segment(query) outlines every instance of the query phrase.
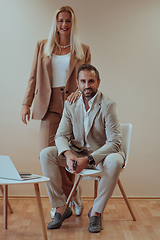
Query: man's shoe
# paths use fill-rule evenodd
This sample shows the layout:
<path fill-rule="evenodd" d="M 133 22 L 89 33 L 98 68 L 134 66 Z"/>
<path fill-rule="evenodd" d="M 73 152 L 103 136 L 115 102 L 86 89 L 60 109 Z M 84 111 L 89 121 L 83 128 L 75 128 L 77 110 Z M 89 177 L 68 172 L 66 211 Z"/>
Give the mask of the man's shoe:
<path fill-rule="evenodd" d="M 54 218 L 56 210 L 56 208 L 52 208 L 50 213 L 52 220 Z"/>
<path fill-rule="evenodd" d="M 50 213 L 52 220 L 54 218 L 56 210 L 56 208 L 52 208 Z M 69 207 L 71 208 L 72 204 L 70 201 Z"/>
<path fill-rule="evenodd" d="M 47 229 L 56 229 L 60 228 L 64 220 L 68 218 L 72 215 L 72 210 L 67 206 L 65 211 L 62 216 L 60 213 L 56 212 L 54 217 L 53 221 L 52 221 L 48 224 Z"/>
<path fill-rule="evenodd" d="M 83 203 L 81 197 L 81 189 L 79 185 L 76 190 L 77 191 L 75 196 L 73 197 L 72 198 L 71 202 L 73 206 L 74 211 L 77 216 L 81 216 L 83 212 L 83 207 L 84 209 Z"/>
<path fill-rule="evenodd" d="M 102 228 L 101 223 L 101 217 L 95 216 L 90 217 L 92 208 L 91 208 L 88 214 L 89 220 L 89 224 L 88 228 L 89 232 L 93 233 L 97 233 L 101 231 Z"/>

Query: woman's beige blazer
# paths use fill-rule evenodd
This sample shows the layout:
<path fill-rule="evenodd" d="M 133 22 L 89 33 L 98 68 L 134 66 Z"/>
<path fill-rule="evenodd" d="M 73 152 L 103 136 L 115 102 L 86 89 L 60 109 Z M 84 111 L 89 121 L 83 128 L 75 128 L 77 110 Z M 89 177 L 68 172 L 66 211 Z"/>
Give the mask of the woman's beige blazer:
<path fill-rule="evenodd" d="M 32 117 L 33 119 L 37 119 L 39 120 L 43 118 L 47 112 L 50 101 L 51 95 L 51 84 L 52 62 L 52 58 L 45 55 L 44 52 L 44 45 L 46 44 L 47 40 L 41 40 L 43 41 L 38 41 L 37 44 L 35 52 L 30 76 L 27 87 L 26 93 L 23 102 L 23 104 L 27 104 L 27 105 L 31 106 L 34 99 Z M 77 89 L 76 80 L 77 71 L 80 65 L 84 63 L 90 63 L 91 61 L 91 55 L 89 47 L 86 45 L 82 44 L 82 46 L 84 53 L 84 58 L 80 59 L 77 58 L 73 52 L 71 55 L 69 67 L 69 68 L 67 76 L 67 80 L 64 92 L 64 95 L 65 101 L 69 95 Z"/>

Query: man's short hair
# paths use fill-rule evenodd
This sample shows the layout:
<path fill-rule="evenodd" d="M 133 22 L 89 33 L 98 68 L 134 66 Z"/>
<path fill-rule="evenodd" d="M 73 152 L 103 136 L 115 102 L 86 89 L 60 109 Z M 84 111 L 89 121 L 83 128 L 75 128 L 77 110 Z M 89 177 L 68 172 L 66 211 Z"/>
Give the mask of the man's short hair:
<path fill-rule="evenodd" d="M 100 76 L 98 71 L 93 65 L 89 64 L 86 64 L 86 63 L 82 65 L 78 68 L 77 76 L 77 80 L 78 80 L 80 71 L 86 70 L 91 71 L 93 71 L 91 70 L 95 71 L 95 75 L 97 79 L 97 82 L 100 78 Z"/>

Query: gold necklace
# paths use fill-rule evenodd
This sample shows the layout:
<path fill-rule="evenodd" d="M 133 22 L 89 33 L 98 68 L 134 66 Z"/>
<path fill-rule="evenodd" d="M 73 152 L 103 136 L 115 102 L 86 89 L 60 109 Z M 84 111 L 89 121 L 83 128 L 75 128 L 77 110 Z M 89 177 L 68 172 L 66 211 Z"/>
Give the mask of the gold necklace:
<path fill-rule="evenodd" d="M 58 44 L 59 47 L 64 49 L 70 46 L 71 46 L 71 44 L 63 46 L 62 46 Z"/>

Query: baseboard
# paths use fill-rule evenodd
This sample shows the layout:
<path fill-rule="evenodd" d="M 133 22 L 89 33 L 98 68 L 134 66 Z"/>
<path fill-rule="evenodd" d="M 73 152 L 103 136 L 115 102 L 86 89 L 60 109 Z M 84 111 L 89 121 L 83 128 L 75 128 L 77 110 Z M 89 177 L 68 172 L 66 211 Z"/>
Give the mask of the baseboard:
<path fill-rule="evenodd" d="M 148 196 L 131 196 L 127 198 L 130 200 L 152 200 L 152 199 L 156 200 L 160 200 L 160 196 L 158 197 L 154 196 L 156 197 Z M 123 200 L 124 198 L 120 196 L 121 197 L 117 196 L 115 197 L 111 197 L 110 200 Z M 92 197 L 83 197 L 81 198 L 85 201 L 86 200 L 94 200 L 94 198 Z"/>
<path fill-rule="evenodd" d="M 128 199 L 133 200 L 160 200 L 160 196 L 156 197 L 158 196 L 132 196 L 128 197 Z M 8 196 L 8 199 L 31 199 L 36 198 L 36 196 Z M 83 197 L 81 198 L 85 201 L 92 201 L 95 199 L 92 197 Z M 111 197 L 110 201 L 111 200 L 123 200 L 123 197 L 115 196 L 116 197 Z M 46 198 L 47 200 L 48 196 L 43 196 L 42 194 L 41 198 Z M 0 200 L 3 199 L 3 196 L 0 196 Z"/>

